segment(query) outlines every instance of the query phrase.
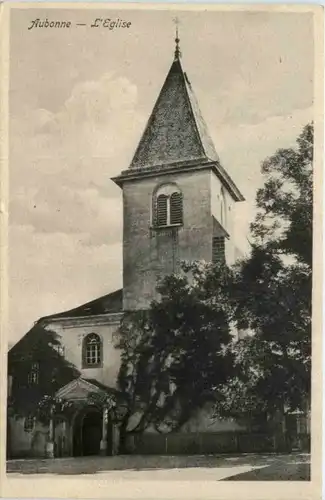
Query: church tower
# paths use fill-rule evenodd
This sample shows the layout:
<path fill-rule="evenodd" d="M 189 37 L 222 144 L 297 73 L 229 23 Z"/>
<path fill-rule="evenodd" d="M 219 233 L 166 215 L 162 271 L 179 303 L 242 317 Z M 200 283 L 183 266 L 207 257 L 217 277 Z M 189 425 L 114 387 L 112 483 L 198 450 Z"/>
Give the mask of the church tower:
<path fill-rule="evenodd" d="M 232 212 L 234 203 L 245 199 L 221 164 L 198 106 L 189 78 L 183 70 L 177 32 L 174 59 L 129 168 L 112 180 L 123 189 L 123 310 L 146 309 L 156 294 L 157 281 L 164 276 L 178 271 L 180 261 L 210 261 L 224 259 L 229 263 L 233 262 L 235 249 L 232 239 Z"/>

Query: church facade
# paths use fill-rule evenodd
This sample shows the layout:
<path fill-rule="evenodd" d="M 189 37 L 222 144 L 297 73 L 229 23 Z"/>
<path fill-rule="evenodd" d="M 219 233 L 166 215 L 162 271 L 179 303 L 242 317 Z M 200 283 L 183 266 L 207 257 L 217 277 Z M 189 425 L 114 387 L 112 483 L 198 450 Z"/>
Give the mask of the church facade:
<path fill-rule="evenodd" d="M 240 253 L 234 242 L 233 212 L 235 204 L 245 199 L 221 163 L 203 119 L 189 79 L 182 66 L 179 42 L 177 37 L 175 54 L 169 71 L 129 168 L 112 180 L 121 188 L 123 199 L 123 288 L 68 311 L 42 318 L 36 323 L 60 335 L 64 357 L 80 371 L 80 377 L 63 386 L 57 393 L 59 399 L 81 403 L 70 419 L 52 417 L 48 428 L 33 419 L 8 416 L 8 445 L 12 456 L 72 456 L 98 454 L 112 455 L 118 452 L 118 425 L 111 419 L 107 408 L 101 411 L 83 404 L 90 393 L 102 393 L 115 390 L 120 363 L 120 354 L 114 346 L 114 335 L 118 328 L 124 312 L 148 308 L 152 299 L 156 297 L 156 284 L 161 277 L 178 271 L 181 261 L 206 261 L 223 260 L 232 265 Z M 183 432 L 230 431 L 239 428 L 235 422 L 216 422 L 212 428 L 209 416 L 203 413 L 185 427 Z M 9 399 L 12 395 L 15 374 L 10 365 L 9 352 Z M 37 365 L 31 367 L 30 384 L 38 384 Z M 19 349 L 19 343 L 11 351 Z"/>

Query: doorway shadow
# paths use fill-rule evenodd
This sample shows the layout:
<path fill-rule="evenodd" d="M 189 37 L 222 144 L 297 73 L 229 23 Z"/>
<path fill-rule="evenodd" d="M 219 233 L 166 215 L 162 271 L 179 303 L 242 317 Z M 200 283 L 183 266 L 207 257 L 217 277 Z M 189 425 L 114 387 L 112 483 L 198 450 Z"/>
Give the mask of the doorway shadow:
<path fill-rule="evenodd" d="M 96 408 L 88 408 L 81 410 L 75 419 L 73 429 L 73 457 L 92 456 L 100 455 L 100 444 L 102 433 L 103 420 L 102 411 Z"/>

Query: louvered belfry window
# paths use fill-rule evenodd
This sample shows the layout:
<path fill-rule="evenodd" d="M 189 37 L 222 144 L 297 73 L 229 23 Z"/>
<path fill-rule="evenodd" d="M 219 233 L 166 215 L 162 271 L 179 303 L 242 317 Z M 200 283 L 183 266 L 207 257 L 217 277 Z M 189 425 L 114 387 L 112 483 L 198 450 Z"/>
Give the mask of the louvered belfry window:
<path fill-rule="evenodd" d="M 225 237 L 221 236 L 223 237 L 213 237 L 213 247 L 212 252 L 213 256 L 212 257 L 213 263 L 221 262 L 225 262 Z"/>
<path fill-rule="evenodd" d="M 158 227 L 159 226 L 166 226 L 168 221 L 168 196 L 164 194 L 160 194 L 157 198 L 157 215 L 156 219 Z"/>
<path fill-rule="evenodd" d="M 182 194 L 178 192 L 175 192 L 171 194 L 170 199 L 170 222 L 172 225 L 175 224 L 181 224 L 183 219 L 182 215 Z"/>
<path fill-rule="evenodd" d="M 179 189 L 175 184 L 167 184 L 159 187 L 153 199 L 154 215 L 154 224 L 158 227 L 162 227 L 176 225 L 181 225 L 183 222 L 183 199 L 182 194 Z"/>

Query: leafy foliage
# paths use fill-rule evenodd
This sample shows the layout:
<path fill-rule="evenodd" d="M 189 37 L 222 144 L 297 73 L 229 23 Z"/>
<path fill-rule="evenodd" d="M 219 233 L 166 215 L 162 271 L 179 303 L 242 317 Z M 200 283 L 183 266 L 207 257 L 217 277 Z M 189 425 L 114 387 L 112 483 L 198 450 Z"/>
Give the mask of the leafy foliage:
<path fill-rule="evenodd" d="M 240 343 L 235 347 L 238 377 L 231 392 L 229 387 L 227 397 L 219 409 L 220 413 L 238 414 L 244 407 L 241 402 L 245 399 L 252 407 L 246 411 L 265 411 L 272 414 L 278 410 L 304 410 L 310 394 L 311 350 L 312 244 L 312 184 L 313 130 L 312 125 L 307 125 L 297 140 L 297 149 L 282 149 L 263 163 L 262 169 L 266 176 L 265 186 L 257 192 L 258 214 L 252 226 L 254 240 L 250 257 L 239 263 L 234 269 L 233 293 L 234 317 L 239 327 L 250 330 L 256 334 Z M 239 387 L 243 397 L 237 398 Z"/>
<path fill-rule="evenodd" d="M 26 416 L 34 413 L 38 414 L 40 410 L 39 405 L 44 403 L 44 409 L 46 405 L 54 396 L 58 389 L 80 375 L 77 369 L 63 357 L 61 350 L 61 344 L 59 336 L 54 332 L 47 329 L 37 322 L 32 329 L 8 352 L 8 374 L 12 376 L 12 384 L 11 397 L 9 401 L 10 410 L 16 415 L 21 416 Z M 33 383 L 30 376 L 33 365 L 36 365 L 37 383 Z"/>
<path fill-rule="evenodd" d="M 280 254 L 288 255 L 295 258 L 298 262 L 311 267 L 312 261 L 312 227 L 313 205 L 313 124 L 308 124 L 297 139 L 297 149 L 280 149 L 272 156 L 264 161 L 262 165 L 262 171 L 266 177 L 265 186 L 258 191 L 256 200 L 258 211 L 257 217 L 251 227 L 256 244 Z"/>
<path fill-rule="evenodd" d="M 223 265 L 216 267 L 193 264 L 183 266 L 184 274 L 167 276 L 159 286 L 160 300 L 152 302 L 150 310 L 133 312 L 125 315 L 120 329 L 117 346 L 121 351 L 122 362 L 118 380 L 119 386 L 127 401 L 128 411 L 125 417 L 125 429 L 135 432 L 140 432 L 152 425 L 160 432 L 176 430 L 186 423 L 196 411 L 215 398 L 219 387 L 225 383 L 232 374 L 233 356 L 226 348 L 231 340 L 230 329 L 230 316 L 231 312 L 227 295 L 229 289 L 230 271 Z"/>
<path fill-rule="evenodd" d="M 54 395 L 44 395 L 38 403 L 36 407 L 33 412 L 39 421 L 46 424 L 50 422 L 51 416 L 65 414 L 65 416 L 73 414 L 76 410 L 76 406 L 73 401 L 69 401 L 59 398 Z"/>

